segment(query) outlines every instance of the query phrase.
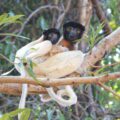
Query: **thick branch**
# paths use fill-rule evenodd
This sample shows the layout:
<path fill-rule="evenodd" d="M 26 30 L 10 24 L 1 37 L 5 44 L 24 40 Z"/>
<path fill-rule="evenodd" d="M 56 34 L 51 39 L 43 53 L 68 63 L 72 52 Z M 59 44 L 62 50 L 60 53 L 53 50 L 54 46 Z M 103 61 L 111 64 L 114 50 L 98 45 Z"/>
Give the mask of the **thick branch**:
<path fill-rule="evenodd" d="M 21 95 L 22 88 L 22 84 L 18 84 L 14 83 L 11 84 L 7 83 L 5 84 L 0 84 L 0 93 L 8 94 L 13 95 Z M 47 93 L 46 89 L 40 86 L 30 85 L 28 85 L 28 94 L 42 94 L 40 93 L 44 94 Z"/>
<path fill-rule="evenodd" d="M 79 0 L 80 4 L 79 2 L 80 14 L 80 23 L 84 25 L 85 25 L 85 33 L 82 38 L 80 46 L 80 50 L 83 50 L 81 51 L 86 52 L 88 44 L 88 42 L 87 44 L 85 39 L 86 39 L 87 32 L 88 34 L 90 22 L 93 10 L 93 8 L 91 0 Z M 90 84 L 87 90 L 89 91 L 87 91 L 89 98 L 88 99 L 90 100 L 88 100 L 90 104 L 93 103 L 95 104 L 92 90 L 92 86 L 91 88 Z M 93 120 L 96 120 L 96 111 L 94 106 L 92 105 L 88 108 L 90 109 L 90 113 L 92 117 Z M 83 74 L 85 75 L 87 71 Z"/>
<path fill-rule="evenodd" d="M 110 73 L 106 75 L 91 77 L 74 77 L 68 78 L 52 79 L 46 79 L 46 80 L 42 78 L 39 78 L 40 81 L 41 79 L 40 84 L 41 85 L 49 87 L 51 86 L 53 87 L 57 86 L 72 85 L 87 84 L 97 84 L 99 82 L 103 83 L 108 81 L 112 79 L 115 79 L 120 78 L 120 72 L 115 72 L 117 73 Z M 35 81 L 30 78 L 26 78 L 17 76 L 1 76 L 0 79 L 0 83 L 16 83 L 21 84 L 25 83 L 35 85 L 39 85 L 39 83 Z"/>
<path fill-rule="evenodd" d="M 79 70 L 81 72 L 79 73 L 84 73 L 84 71 L 85 71 L 89 68 L 90 68 L 97 62 L 101 60 L 101 59 L 105 54 L 105 53 L 109 51 L 114 47 L 120 43 L 120 27 L 117 29 L 109 35 L 104 38 L 95 46 L 94 47 L 91 51 L 86 54 L 84 61 L 81 66 Z"/>

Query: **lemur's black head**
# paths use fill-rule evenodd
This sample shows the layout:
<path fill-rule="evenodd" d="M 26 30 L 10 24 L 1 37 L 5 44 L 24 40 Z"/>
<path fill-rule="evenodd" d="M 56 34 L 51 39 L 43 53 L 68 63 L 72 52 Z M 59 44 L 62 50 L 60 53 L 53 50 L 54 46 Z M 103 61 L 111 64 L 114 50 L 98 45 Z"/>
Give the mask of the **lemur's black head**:
<path fill-rule="evenodd" d="M 43 34 L 44 36 L 44 40 L 49 40 L 53 43 L 51 44 L 56 44 L 59 40 L 60 36 L 60 32 L 56 29 L 55 28 L 51 28 L 47 30 L 44 30 Z"/>
<path fill-rule="evenodd" d="M 68 22 L 64 24 L 63 27 L 63 36 L 65 40 L 73 44 L 74 44 L 75 40 L 80 39 L 82 36 L 85 30 L 85 27 L 82 25 L 78 23 L 74 22 Z"/>

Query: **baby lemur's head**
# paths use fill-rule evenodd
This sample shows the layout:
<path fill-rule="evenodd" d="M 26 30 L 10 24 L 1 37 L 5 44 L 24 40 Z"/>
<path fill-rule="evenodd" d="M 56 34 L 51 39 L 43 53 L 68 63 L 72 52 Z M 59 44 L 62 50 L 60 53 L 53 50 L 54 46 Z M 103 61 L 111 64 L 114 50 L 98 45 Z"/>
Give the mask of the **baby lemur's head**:
<path fill-rule="evenodd" d="M 44 40 L 49 40 L 53 43 L 51 44 L 56 44 L 58 42 L 60 38 L 60 33 L 57 29 L 53 28 L 51 28 L 47 30 L 46 29 L 43 33 L 44 37 Z"/>

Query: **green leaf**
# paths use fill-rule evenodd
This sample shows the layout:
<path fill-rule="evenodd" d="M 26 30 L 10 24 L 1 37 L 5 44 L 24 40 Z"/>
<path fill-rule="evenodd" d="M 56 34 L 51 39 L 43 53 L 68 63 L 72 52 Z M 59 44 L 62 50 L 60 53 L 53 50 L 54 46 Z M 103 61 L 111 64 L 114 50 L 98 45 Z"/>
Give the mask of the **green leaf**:
<path fill-rule="evenodd" d="M 14 120 L 12 118 L 16 116 L 20 113 L 22 113 L 21 116 L 21 118 L 25 118 L 23 119 L 19 119 L 22 120 L 28 120 L 30 115 L 31 110 L 27 108 L 23 109 L 18 109 L 9 113 L 4 114 L 0 119 L 1 120 Z M 25 116 L 26 115 L 26 117 L 22 117 Z M 23 115 L 22 116 L 22 114 L 23 114 Z"/>
<path fill-rule="evenodd" d="M 20 120 L 28 120 L 30 116 L 31 110 L 30 109 L 26 109 L 22 112 Z"/>
<path fill-rule="evenodd" d="M 3 13 L 5 14 L 0 15 L 0 21 L 3 21 L 6 17 L 7 19 L 8 14 L 7 13 Z"/>
<path fill-rule="evenodd" d="M 34 72 L 33 71 L 33 63 L 30 59 L 26 62 L 28 63 L 28 67 L 26 69 L 29 75 L 35 80 L 37 80 Z"/>
<path fill-rule="evenodd" d="M 13 117 L 17 115 L 19 114 L 17 113 L 20 113 L 24 111 L 26 109 L 18 109 L 9 113 L 6 113 L 10 115 L 9 116 Z"/>
<path fill-rule="evenodd" d="M 29 59 L 26 61 L 28 64 L 27 68 L 26 66 L 25 68 L 28 73 L 36 82 L 40 83 L 40 78 L 39 81 L 36 77 L 35 73 L 33 71 L 33 66 L 36 65 L 34 62 L 31 62 L 33 61 Z"/>
<path fill-rule="evenodd" d="M 100 34 L 101 29 L 102 31 L 103 25 L 104 24 L 100 24 L 96 27 L 98 28 L 96 29 L 92 26 L 90 26 L 90 31 L 89 36 L 86 40 L 86 41 L 89 45 L 90 47 L 90 49 L 94 47 L 94 46 L 102 37 Z"/>
<path fill-rule="evenodd" d="M 65 120 L 65 116 L 60 112 L 59 117 L 60 120 Z"/>
<path fill-rule="evenodd" d="M 6 116 L 1 117 L 0 120 L 11 120 L 9 119 L 10 117 L 6 115 Z"/>
<path fill-rule="evenodd" d="M 0 16 L 0 25 L 9 24 L 11 23 L 20 22 L 18 19 L 19 19 L 25 15 L 20 15 L 10 16 L 6 13 Z"/>

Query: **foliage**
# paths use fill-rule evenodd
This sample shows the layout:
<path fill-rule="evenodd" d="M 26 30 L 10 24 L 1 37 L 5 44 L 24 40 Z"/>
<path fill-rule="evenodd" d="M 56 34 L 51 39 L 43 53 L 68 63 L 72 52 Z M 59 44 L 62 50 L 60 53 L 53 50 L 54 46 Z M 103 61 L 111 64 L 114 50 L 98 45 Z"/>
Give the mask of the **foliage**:
<path fill-rule="evenodd" d="M 89 32 L 90 30 L 90 32 L 87 38 L 86 37 L 86 42 L 88 42 L 88 44 L 91 50 L 100 40 L 101 40 L 103 36 L 100 34 L 103 33 L 102 28 L 103 28 L 103 24 L 99 24 L 96 29 L 91 25 L 90 28 Z"/>
<path fill-rule="evenodd" d="M 9 62 L 8 65 L 8 67 L 10 67 L 14 64 L 11 64 L 14 59 L 14 52 L 17 48 L 16 47 L 13 43 L 13 42 L 8 39 L 9 40 L 4 41 L 6 42 L 0 43 L 0 49 L 1 53 L 0 55 L 0 59 L 3 59 L 3 60 L 0 61 L 1 67 L 1 69 L 5 68 L 5 67 L 7 63 L 8 62 Z M 22 16 L 23 18 L 23 15 L 19 15 L 11 16 L 9 14 L 5 13 L 1 15 L 0 16 L 0 29 L 1 31 L 4 27 L 8 27 L 10 24 L 15 23 L 19 23 L 21 24 L 20 20 L 19 20 Z M 19 37 L 23 39 L 28 39 L 28 38 L 18 35 L 11 33 L 0 33 L 1 39 L 4 35 L 5 36 Z M 5 58 L 6 61 L 4 61 L 4 58 Z M 9 58 L 4 57 L 7 56 Z M 8 69 L 7 67 L 6 69 Z"/>
<path fill-rule="evenodd" d="M 29 119 L 31 110 L 27 108 L 25 109 L 18 109 L 9 113 L 4 114 L 0 119 L 1 120 L 14 120 L 14 117 L 18 115 L 19 114 L 21 114 L 21 119 L 19 120 L 28 120 Z"/>
<path fill-rule="evenodd" d="M 0 25 L 1 27 L 6 26 L 12 23 L 22 23 L 19 21 L 19 17 L 20 19 L 23 15 L 9 16 L 9 14 L 5 13 L 1 15 L 0 18 Z"/>

